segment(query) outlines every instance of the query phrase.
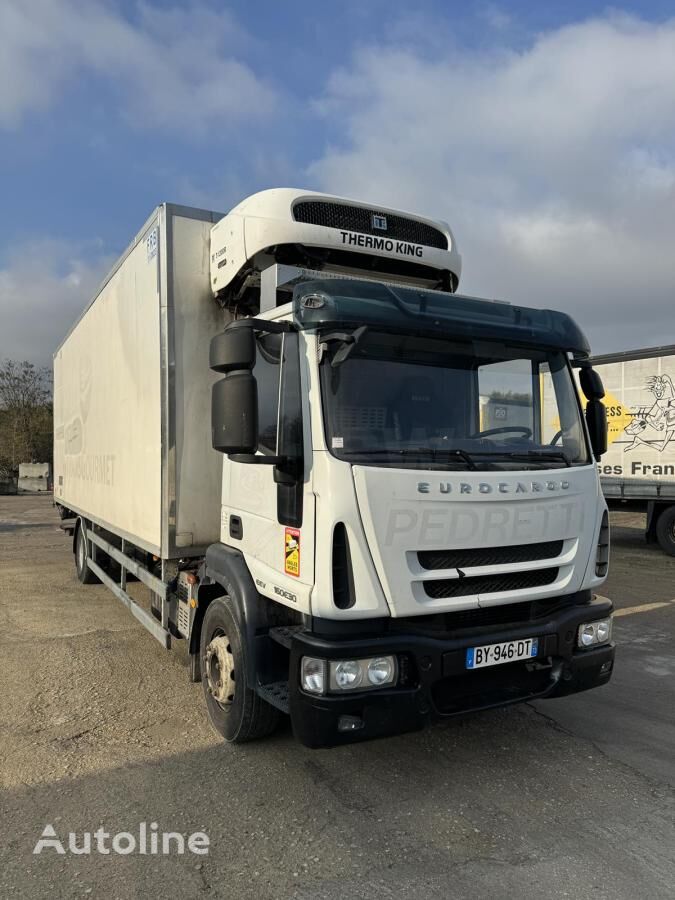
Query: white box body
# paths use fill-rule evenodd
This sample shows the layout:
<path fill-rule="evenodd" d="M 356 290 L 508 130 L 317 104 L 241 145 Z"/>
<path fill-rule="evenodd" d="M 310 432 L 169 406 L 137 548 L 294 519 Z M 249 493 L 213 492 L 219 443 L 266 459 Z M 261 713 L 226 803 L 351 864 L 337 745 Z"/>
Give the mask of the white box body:
<path fill-rule="evenodd" d="M 209 339 L 229 320 L 213 299 L 209 283 L 209 243 L 211 227 L 223 214 L 166 204 L 156 208 L 54 355 L 54 500 L 164 559 L 199 555 L 208 544 L 219 539 L 222 456 L 212 449 L 210 431 L 211 386 L 216 377 L 209 369 Z"/>

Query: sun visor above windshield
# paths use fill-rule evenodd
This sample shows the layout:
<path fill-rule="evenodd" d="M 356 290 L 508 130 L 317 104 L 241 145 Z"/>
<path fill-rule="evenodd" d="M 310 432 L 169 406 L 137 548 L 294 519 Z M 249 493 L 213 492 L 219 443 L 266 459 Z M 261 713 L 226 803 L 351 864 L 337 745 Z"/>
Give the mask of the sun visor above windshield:
<path fill-rule="evenodd" d="M 293 303 L 295 323 L 302 329 L 313 330 L 326 325 L 372 325 L 384 330 L 411 333 L 431 333 L 437 336 L 445 334 L 456 339 L 495 340 L 549 348 L 572 353 L 580 359 L 590 354 L 589 343 L 576 322 L 567 314 L 549 310 L 523 307 L 497 301 L 349 279 L 326 279 L 304 282 L 294 288 Z"/>

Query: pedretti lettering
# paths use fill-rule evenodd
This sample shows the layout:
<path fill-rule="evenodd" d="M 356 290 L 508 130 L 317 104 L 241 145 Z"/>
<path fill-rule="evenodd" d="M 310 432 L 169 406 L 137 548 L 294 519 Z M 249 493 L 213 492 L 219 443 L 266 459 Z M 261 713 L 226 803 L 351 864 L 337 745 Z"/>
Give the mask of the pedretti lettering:
<path fill-rule="evenodd" d="M 406 256 L 413 256 L 419 258 L 423 258 L 423 246 L 403 241 L 395 241 L 391 239 L 382 237 L 356 233 L 345 231 L 340 231 L 340 233 L 343 245 L 361 247 L 365 249 L 370 249 L 393 253 Z"/>

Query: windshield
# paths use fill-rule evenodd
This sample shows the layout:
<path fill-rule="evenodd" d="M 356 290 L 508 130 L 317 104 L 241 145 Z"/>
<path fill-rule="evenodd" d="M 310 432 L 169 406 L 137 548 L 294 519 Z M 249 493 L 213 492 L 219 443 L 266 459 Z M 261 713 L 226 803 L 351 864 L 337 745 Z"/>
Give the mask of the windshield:
<path fill-rule="evenodd" d="M 492 342 L 463 342 L 378 332 L 362 327 L 351 333 L 321 336 L 321 378 L 327 445 L 334 456 L 354 463 L 422 468 L 501 469 L 521 470 L 585 465 L 590 463 L 579 407 L 567 358 L 562 352 L 518 348 Z"/>

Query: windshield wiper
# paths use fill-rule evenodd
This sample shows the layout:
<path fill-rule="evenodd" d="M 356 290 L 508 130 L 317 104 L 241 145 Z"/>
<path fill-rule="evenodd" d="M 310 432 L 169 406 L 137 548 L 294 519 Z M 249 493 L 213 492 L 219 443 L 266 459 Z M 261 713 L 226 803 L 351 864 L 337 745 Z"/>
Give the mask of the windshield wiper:
<path fill-rule="evenodd" d="M 321 339 L 320 348 L 322 349 L 330 342 L 335 341 L 340 342 L 341 345 L 333 356 L 330 364 L 332 368 L 337 368 L 343 364 L 351 355 L 358 346 L 368 331 L 368 325 L 356 327 L 352 333 L 346 332 L 336 332 L 323 335 Z"/>
<path fill-rule="evenodd" d="M 470 469 L 475 470 L 476 466 L 475 462 L 471 455 L 466 451 L 459 448 L 455 448 L 447 452 L 449 456 L 454 456 L 464 461 Z"/>
<path fill-rule="evenodd" d="M 344 451 L 351 454 L 396 456 L 405 456 L 405 457 L 426 455 L 431 457 L 432 461 L 445 462 L 462 461 L 466 463 L 468 468 L 475 470 L 476 466 L 475 462 L 471 455 L 465 451 L 457 448 L 450 450 L 444 450 L 426 447 L 418 447 L 420 448 L 364 449 L 356 449 Z"/>
<path fill-rule="evenodd" d="M 435 462 L 455 462 L 463 461 L 470 470 L 477 470 L 476 458 L 505 458 L 519 460 L 538 460 L 542 461 L 561 460 L 569 468 L 572 464 L 568 456 L 561 451 L 532 450 L 512 451 L 504 449 L 467 451 L 460 448 L 455 448 L 447 450 L 425 447 L 416 448 L 376 448 L 352 449 L 344 452 L 350 454 L 414 457 L 426 456 Z"/>
<path fill-rule="evenodd" d="M 520 459 L 555 460 L 562 460 L 568 468 L 572 465 L 569 458 L 563 451 L 530 450 L 526 451 L 494 451 L 498 454 L 509 458 Z"/>
<path fill-rule="evenodd" d="M 476 466 L 475 462 L 469 453 L 461 449 L 457 448 L 446 450 L 438 448 L 422 447 L 416 448 L 400 448 L 393 452 L 406 456 L 417 456 L 421 454 L 426 454 L 431 456 L 433 461 L 446 462 L 451 461 L 453 457 L 466 463 L 469 469 L 475 470 Z"/>

